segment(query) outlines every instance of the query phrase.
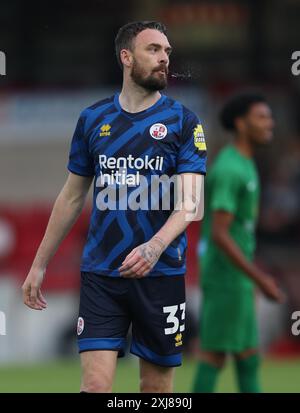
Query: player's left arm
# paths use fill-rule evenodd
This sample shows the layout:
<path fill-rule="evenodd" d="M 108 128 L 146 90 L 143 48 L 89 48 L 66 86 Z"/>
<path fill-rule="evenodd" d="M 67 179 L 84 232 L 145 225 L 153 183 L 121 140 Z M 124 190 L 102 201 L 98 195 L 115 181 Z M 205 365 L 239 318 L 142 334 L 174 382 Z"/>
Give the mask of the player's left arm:
<path fill-rule="evenodd" d="M 203 195 L 204 175 L 197 173 L 182 173 L 177 176 L 177 201 L 174 210 L 160 230 L 147 242 L 133 249 L 127 256 L 119 269 L 120 275 L 129 278 L 140 278 L 147 275 L 158 261 L 161 255 L 171 242 L 179 236 L 187 227 L 191 221 L 202 219 L 203 213 Z"/>

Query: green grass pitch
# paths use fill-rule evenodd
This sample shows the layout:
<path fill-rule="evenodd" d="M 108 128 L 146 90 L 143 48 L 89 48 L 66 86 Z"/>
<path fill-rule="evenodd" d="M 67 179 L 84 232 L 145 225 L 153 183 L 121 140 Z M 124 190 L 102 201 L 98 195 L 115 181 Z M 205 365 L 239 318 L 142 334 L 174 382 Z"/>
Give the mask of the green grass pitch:
<path fill-rule="evenodd" d="M 31 392 L 36 393 L 79 392 L 80 370 L 79 359 L 75 358 L 70 360 L 49 362 L 44 364 L 24 365 L 4 365 L 0 366 L 0 393 Z M 300 393 L 300 359 L 287 360 L 264 360 L 262 365 L 261 374 L 261 380 L 264 392 L 274 392 L 278 393 L 291 392 Z M 138 363 L 136 357 L 123 360 L 119 360 L 114 388 L 114 392 L 119 393 L 139 392 Z M 195 363 L 191 360 L 185 359 L 182 367 L 176 369 L 175 387 L 174 391 L 180 393 L 190 392 L 195 371 Z M 220 376 L 217 388 L 217 392 L 236 392 L 237 390 L 235 382 L 233 364 L 229 361 L 226 367 Z"/>

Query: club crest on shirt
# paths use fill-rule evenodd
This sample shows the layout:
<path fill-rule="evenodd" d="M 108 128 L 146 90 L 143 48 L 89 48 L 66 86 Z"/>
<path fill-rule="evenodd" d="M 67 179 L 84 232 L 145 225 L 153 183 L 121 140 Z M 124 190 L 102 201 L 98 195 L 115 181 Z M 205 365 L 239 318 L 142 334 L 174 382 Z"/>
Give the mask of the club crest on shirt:
<path fill-rule="evenodd" d="M 81 317 L 78 318 L 77 329 L 77 335 L 81 335 L 84 329 L 84 319 Z"/>
<path fill-rule="evenodd" d="M 160 123 L 156 123 L 151 126 L 149 131 L 152 138 L 157 139 L 155 140 L 160 140 L 166 137 L 168 131 L 166 126 L 165 125 Z"/>
<path fill-rule="evenodd" d="M 194 129 L 193 133 L 194 137 L 194 146 L 200 150 L 206 150 L 206 145 L 204 135 L 203 128 L 201 124 L 198 124 Z"/>

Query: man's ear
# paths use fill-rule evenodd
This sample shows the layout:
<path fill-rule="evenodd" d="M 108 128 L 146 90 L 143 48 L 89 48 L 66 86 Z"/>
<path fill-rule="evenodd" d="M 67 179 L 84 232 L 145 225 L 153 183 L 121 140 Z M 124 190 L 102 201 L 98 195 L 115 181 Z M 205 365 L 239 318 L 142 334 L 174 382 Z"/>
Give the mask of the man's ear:
<path fill-rule="evenodd" d="M 237 117 L 234 122 L 236 131 L 244 132 L 246 127 L 245 121 L 244 117 Z"/>
<path fill-rule="evenodd" d="M 127 49 L 122 49 L 120 52 L 120 58 L 122 63 L 125 67 L 129 67 L 131 66 L 133 61 L 133 57 L 131 51 Z"/>

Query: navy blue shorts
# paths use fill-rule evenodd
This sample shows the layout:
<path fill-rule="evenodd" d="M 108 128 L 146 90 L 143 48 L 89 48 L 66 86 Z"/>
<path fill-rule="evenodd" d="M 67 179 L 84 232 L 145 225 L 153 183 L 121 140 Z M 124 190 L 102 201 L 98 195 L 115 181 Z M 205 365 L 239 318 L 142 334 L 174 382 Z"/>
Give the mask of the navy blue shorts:
<path fill-rule="evenodd" d="M 131 279 L 103 276 L 91 273 L 83 272 L 81 276 L 81 287 L 79 315 L 77 329 L 79 352 L 98 350 L 114 350 L 119 351 L 119 357 L 123 357 L 126 346 L 126 338 L 130 324 L 132 328 L 132 339 L 130 352 L 148 361 L 161 366 L 181 366 L 183 340 L 185 325 L 185 286 L 184 275 L 174 276 L 148 277 L 140 279 Z"/>

